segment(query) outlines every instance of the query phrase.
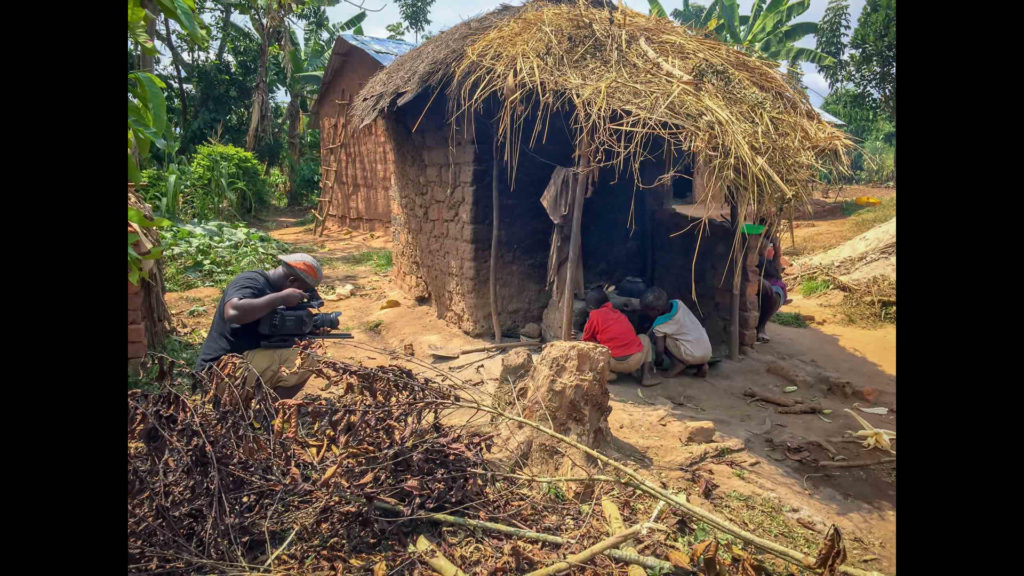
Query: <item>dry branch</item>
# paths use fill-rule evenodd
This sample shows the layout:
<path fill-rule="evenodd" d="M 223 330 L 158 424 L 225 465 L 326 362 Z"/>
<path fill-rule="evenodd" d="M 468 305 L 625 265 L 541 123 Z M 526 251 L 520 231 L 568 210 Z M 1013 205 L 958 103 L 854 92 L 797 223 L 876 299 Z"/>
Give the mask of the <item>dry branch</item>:
<path fill-rule="evenodd" d="M 528 573 L 526 576 L 550 576 L 569 569 L 575 565 L 584 563 L 607 550 L 618 546 L 628 540 L 633 536 L 649 525 L 646 523 L 636 525 L 598 543 L 591 547 L 577 554 L 570 556 L 563 561 L 557 563 L 542 569 Z"/>

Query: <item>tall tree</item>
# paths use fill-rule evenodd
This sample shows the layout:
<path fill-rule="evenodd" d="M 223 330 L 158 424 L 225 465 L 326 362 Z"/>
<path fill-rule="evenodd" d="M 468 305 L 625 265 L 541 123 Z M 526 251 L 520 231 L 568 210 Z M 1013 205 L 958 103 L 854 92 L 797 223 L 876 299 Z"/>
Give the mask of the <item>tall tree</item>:
<path fill-rule="evenodd" d="M 820 52 L 829 56 L 834 60 L 833 64 L 818 65 L 817 69 L 827 81 L 830 89 L 834 89 L 843 82 L 847 63 L 845 59 L 846 43 L 845 37 L 850 29 L 850 18 L 848 0 L 830 0 L 819 24 L 816 36 L 816 49 Z"/>
<path fill-rule="evenodd" d="M 896 0 L 867 0 L 850 41 L 850 81 L 861 93 L 869 93 L 877 97 L 881 108 L 896 122 Z"/>
<path fill-rule="evenodd" d="M 287 127 L 289 189 L 287 195 L 289 205 L 294 206 L 300 203 L 296 182 L 301 158 L 302 108 L 308 109 L 310 102 L 317 97 L 334 38 L 340 33 L 359 28 L 367 16 L 365 11 L 361 11 L 351 18 L 337 26 L 330 25 L 324 9 L 319 5 L 305 8 L 299 16 L 306 24 L 303 31 L 303 44 L 299 43 L 293 30 L 288 29 L 290 49 L 287 54 L 289 64 L 286 68 L 289 100 L 285 113 Z"/>
<path fill-rule="evenodd" d="M 397 0 L 397 2 L 402 19 L 406 24 L 407 29 L 414 32 L 415 43 L 418 43 L 419 36 L 431 22 L 429 18 L 429 10 L 436 0 Z"/>

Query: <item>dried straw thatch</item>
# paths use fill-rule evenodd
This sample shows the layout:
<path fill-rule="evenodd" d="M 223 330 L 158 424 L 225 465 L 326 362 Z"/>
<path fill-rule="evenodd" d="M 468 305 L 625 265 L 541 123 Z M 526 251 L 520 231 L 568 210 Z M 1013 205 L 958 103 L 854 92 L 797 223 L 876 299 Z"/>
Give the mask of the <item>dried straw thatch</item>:
<path fill-rule="evenodd" d="M 450 118 L 482 109 L 484 101 L 498 99 L 501 108 L 495 121 L 510 169 L 514 170 L 521 144 L 529 147 L 543 137 L 551 112 L 566 111 L 571 115 L 579 152 L 594 165 L 612 165 L 637 171 L 641 160 L 668 150 L 677 161 L 688 150 L 703 164 L 705 181 L 710 190 L 726 190 L 741 207 L 741 217 L 750 209 L 759 214 L 794 201 L 803 202 L 822 170 L 846 170 L 846 150 L 853 145 L 841 132 L 821 120 L 803 93 L 789 86 L 775 63 L 763 61 L 672 22 L 595 0 L 534 0 L 522 6 L 506 6 L 452 28 L 401 57 L 374 77 L 359 95 L 352 111 L 358 124 L 364 124 L 395 105 L 401 106 L 421 92 L 447 91 Z M 527 115 L 539 118 L 531 134 L 522 134 Z"/>

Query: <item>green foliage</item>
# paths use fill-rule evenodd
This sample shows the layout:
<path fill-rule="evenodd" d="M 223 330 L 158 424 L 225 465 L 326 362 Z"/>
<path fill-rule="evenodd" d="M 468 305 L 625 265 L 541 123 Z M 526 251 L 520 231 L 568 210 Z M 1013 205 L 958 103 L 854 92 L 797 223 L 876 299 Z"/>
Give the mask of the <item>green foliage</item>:
<path fill-rule="evenodd" d="M 881 109 L 895 121 L 896 92 L 896 0 L 867 0 L 850 40 L 850 80 L 861 93 L 869 93 L 878 98 Z"/>
<path fill-rule="evenodd" d="M 542 486 L 542 494 L 547 497 L 560 502 L 564 502 L 567 500 L 567 496 L 559 485 L 555 483 L 544 483 Z"/>
<path fill-rule="evenodd" d="M 148 273 L 143 266 L 143 260 L 154 260 L 159 258 L 164 250 L 165 246 L 155 246 L 145 255 L 137 253 L 134 246 L 141 239 L 137 233 L 128 232 L 128 278 L 131 283 L 139 285 L 140 279 L 148 279 Z M 133 223 L 141 228 L 164 227 L 171 225 L 170 221 L 157 217 L 151 219 L 147 218 L 143 212 L 129 205 L 128 210 L 128 222 Z"/>
<path fill-rule="evenodd" d="M 270 169 L 266 178 L 271 198 L 271 204 L 278 207 L 283 207 L 287 205 L 288 178 L 277 166 Z"/>
<path fill-rule="evenodd" d="M 403 26 L 402 22 L 396 22 L 385 27 L 386 31 L 389 33 L 387 38 L 393 40 L 403 40 L 407 30 Z"/>
<path fill-rule="evenodd" d="M 819 65 L 833 64 L 832 58 L 813 49 L 795 46 L 800 39 L 817 32 L 818 24 L 814 22 L 792 22 L 810 8 L 810 0 L 756 0 L 749 15 L 740 15 L 737 0 L 715 0 L 702 17 L 701 22 L 707 22 L 706 27 L 716 38 L 753 54 L 778 62 L 786 61 L 792 69 L 799 62 L 807 62 Z"/>
<path fill-rule="evenodd" d="M 173 221 L 179 218 L 182 199 L 185 194 L 185 187 L 188 179 L 189 169 L 187 164 L 170 163 L 163 169 L 155 168 L 142 171 L 142 180 L 146 184 L 141 190 L 145 200 L 153 209 L 155 214 Z"/>
<path fill-rule="evenodd" d="M 393 263 L 392 252 L 389 250 L 373 250 L 356 253 L 345 257 L 341 261 L 347 264 L 357 266 L 370 266 L 378 273 L 386 273 L 391 270 Z"/>
<path fill-rule="evenodd" d="M 262 173 L 262 167 L 253 154 L 234 146 L 211 143 L 198 147 L 191 164 L 186 196 L 183 203 L 189 216 L 195 219 L 204 220 L 232 215 L 238 218 L 255 213 L 266 208 L 270 201 L 270 192 Z"/>
<path fill-rule="evenodd" d="M 804 297 L 809 297 L 828 290 L 832 287 L 829 280 L 820 278 L 810 278 L 801 283 L 799 290 Z M 779 317 L 779 314 L 774 315 Z"/>
<path fill-rule="evenodd" d="M 435 0 L 397 0 L 401 17 L 406 24 L 408 30 L 413 31 L 418 43 L 419 34 L 423 32 L 430 23 L 429 14 L 430 7 L 434 4 Z"/>
<path fill-rule="evenodd" d="M 851 156 L 851 173 L 843 183 L 870 183 L 885 184 L 895 181 L 895 125 L 890 116 L 881 109 L 879 101 L 872 96 L 851 87 L 841 87 L 831 91 L 822 104 L 822 109 L 846 122 L 844 129 L 860 144 Z"/>
<path fill-rule="evenodd" d="M 791 312 L 777 312 L 772 316 L 771 321 L 774 323 L 785 326 L 800 328 L 806 328 L 808 324 L 801 316 L 799 313 Z M 741 479 L 744 476 L 740 475 Z"/>
<path fill-rule="evenodd" d="M 141 171 L 149 156 L 151 144 L 163 149 L 166 143 L 165 134 L 169 131 L 166 102 L 163 92 L 165 83 L 152 73 L 139 71 L 128 73 L 128 144 L 127 165 L 129 181 L 138 183 L 141 179 Z M 151 13 L 141 7 L 141 0 L 128 0 L 128 39 L 141 53 L 155 57 L 158 53 L 146 30 L 147 25 L 162 14 L 185 30 L 197 46 L 204 47 L 208 44 L 207 28 L 197 16 L 194 0 L 155 0 L 156 13 Z"/>
<path fill-rule="evenodd" d="M 173 362 L 177 362 L 191 369 L 195 364 L 199 356 L 202 342 L 191 342 L 172 336 L 166 339 L 161 348 L 150 352 L 150 355 L 158 354 L 166 356 Z M 137 376 L 129 376 L 127 386 L 128 390 L 139 389 L 149 392 L 160 391 L 161 387 L 156 380 L 159 373 L 159 364 L 155 362 L 145 362 L 142 374 Z M 176 383 L 175 388 L 182 392 L 191 386 L 187 379 Z"/>
<path fill-rule="evenodd" d="M 165 290 L 170 291 L 181 291 L 204 286 L 222 287 L 236 275 L 244 271 L 271 269 L 278 265 L 277 256 L 291 251 L 291 247 L 255 229 L 251 229 L 240 223 L 232 224 L 214 221 L 203 224 L 184 224 L 175 226 L 166 231 L 163 237 L 165 245 Z"/>
<path fill-rule="evenodd" d="M 871 141 L 864 144 L 862 153 L 864 158 L 863 169 L 856 174 L 858 183 L 890 185 L 895 182 L 895 147 L 880 141 Z"/>
<path fill-rule="evenodd" d="M 845 36 L 850 29 L 849 0 L 830 0 L 818 28 L 816 36 L 816 49 L 820 52 L 829 56 L 835 61 L 831 64 L 818 65 L 817 69 L 827 81 L 830 89 L 834 89 L 843 81 L 846 71 L 846 63 L 844 56 L 846 49 Z"/>
<path fill-rule="evenodd" d="M 378 319 L 369 321 L 364 324 L 363 329 L 368 332 L 375 333 L 380 333 L 380 329 L 383 324 L 383 320 Z"/>

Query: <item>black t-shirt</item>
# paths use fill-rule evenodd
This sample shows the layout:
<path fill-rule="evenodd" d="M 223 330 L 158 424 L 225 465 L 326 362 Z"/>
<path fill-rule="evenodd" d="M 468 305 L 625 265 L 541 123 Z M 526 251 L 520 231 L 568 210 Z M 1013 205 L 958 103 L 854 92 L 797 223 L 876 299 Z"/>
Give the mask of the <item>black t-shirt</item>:
<path fill-rule="evenodd" d="M 240 354 L 260 347 L 261 337 L 257 330 L 259 320 L 242 325 L 230 326 L 224 318 L 224 308 L 227 302 L 235 298 L 248 299 L 259 298 L 274 292 L 268 273 L 261 271 L 248 271 L 237 275 L 228 285 L 219 303 L 208 335 L 202 347 L 194 370 L 200 371 L 226 354 Z"/>

